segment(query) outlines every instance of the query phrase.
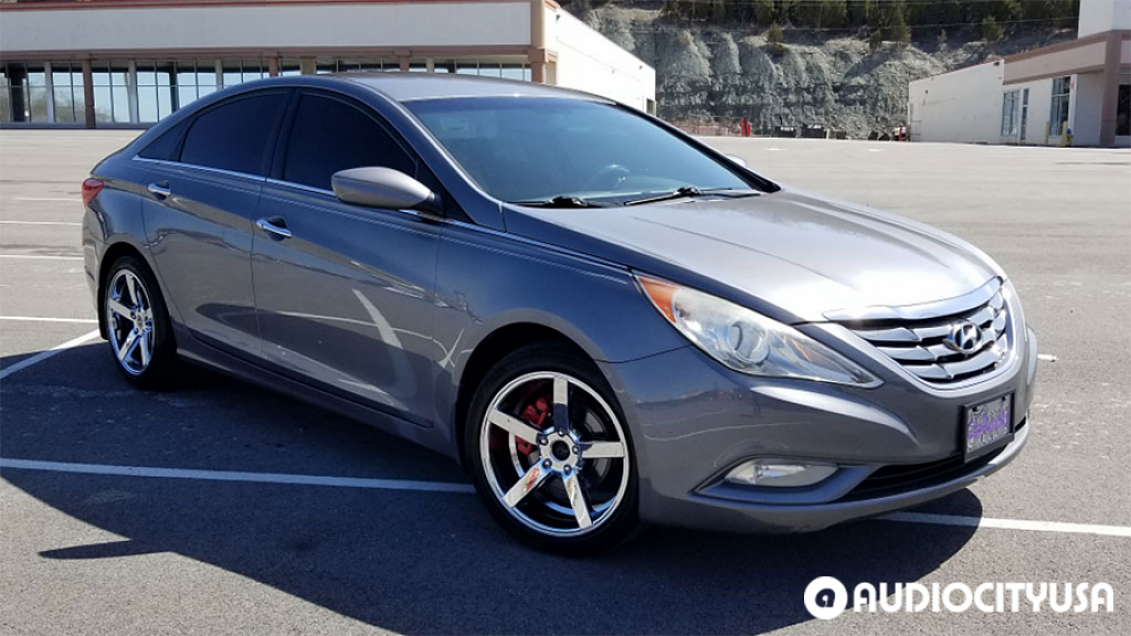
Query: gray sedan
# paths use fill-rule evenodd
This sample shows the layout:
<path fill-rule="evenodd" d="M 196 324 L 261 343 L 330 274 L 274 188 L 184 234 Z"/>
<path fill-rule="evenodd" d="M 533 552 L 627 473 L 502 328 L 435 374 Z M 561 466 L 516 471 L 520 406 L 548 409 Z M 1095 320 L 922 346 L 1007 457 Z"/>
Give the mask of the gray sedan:
<path fill-rule="evenodd" d="M 988 256 L 956 237 L 893 215 L 789 189 L 647 115 L 599 97 L 528 83 L 437 75 L 349 75 L 268 79 L 223 90 L 180 110 L 98 165 L 83 185 L 85 268 L 109 350 L 126 379 L 147 391 L 175 384 L 179 360 L 189 360 L 309 400 L 451 456 L 466 466 L 487 509 L 515 536 L 539 548 L 567 554 L 593 553 L 619 544 L 645 522 L 739 531 L 803 531 L 910 506 L 960 490 L 1015 458 L 1026 441 L 1038 347 L 1009 278 Z"/>

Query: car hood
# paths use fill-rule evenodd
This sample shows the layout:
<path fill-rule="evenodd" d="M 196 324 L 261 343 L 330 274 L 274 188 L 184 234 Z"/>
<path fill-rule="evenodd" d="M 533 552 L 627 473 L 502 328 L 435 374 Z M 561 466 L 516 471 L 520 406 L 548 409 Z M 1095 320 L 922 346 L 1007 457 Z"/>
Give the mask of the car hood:
<path fill-rule="evenodd" d="M 775 193 L 737 199 L 689 199 L 636 206 L 576 209 L 506 208 L 507 231 L 591 255 L 726 296 L 789 322 L 823 321 L 827 312 L 882 306 L 908 306 L 965 295 L 1001 272 L 985 254 L 957 237 L 904 218 L 790 189 Z"/>

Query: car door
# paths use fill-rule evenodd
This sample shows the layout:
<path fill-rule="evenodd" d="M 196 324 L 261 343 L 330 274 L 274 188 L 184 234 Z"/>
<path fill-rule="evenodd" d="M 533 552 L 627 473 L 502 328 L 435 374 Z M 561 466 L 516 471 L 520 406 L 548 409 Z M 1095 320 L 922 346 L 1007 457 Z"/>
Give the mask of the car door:
<path fill-rule="evenodd" d="M 331 175 L 338 170 L 364 166 L 390 167 L 415 176 L 418 160 L 373 110 L 349 97 L 305 88 L 296 94 L 284 124 L 273 176 L 264 184 L 252 263 L 257 311 L 265 355 L 277 369 L 347 398 L 363 402 L 422 425 L 432 421 L 431 314 L 434 310 L 434 281 L 439 225 L 411 211 L 367 208 L 340 202 L 331 191 Z"/>
<path fill-rule="evenodd" d="M 178 125 L 139 153 L 139 159 L 147 164 L 147 197 L 143 203 L 148 243 L 169 302 L 193 336 L 215 346 L 245 353 L 258 352 L 259 344 L 251 276 L 252 229 L 260 194 L 269 167 L 276 131 L 281 122 L 292 91 L 275 89 L 239 95 L 212 106 Z"/>

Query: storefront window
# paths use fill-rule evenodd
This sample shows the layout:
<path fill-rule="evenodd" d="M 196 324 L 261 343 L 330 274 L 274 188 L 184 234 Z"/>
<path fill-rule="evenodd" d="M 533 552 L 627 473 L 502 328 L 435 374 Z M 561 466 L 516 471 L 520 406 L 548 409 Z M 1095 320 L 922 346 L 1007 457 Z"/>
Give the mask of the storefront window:
<path fill-rule="evenodd" d="M 47 102 L 50 97 L 47 92 L 46 79 L 46 73 L 43 66 L 27 65 L 26 70 L 26 92 L 27 96 L 26 107 L 27 121 L 40 122 L 48 122 Z"/>
<path fill-rule="evenodd" d="M 80 64 L 63 62 L 51 64 L 52 102 L 53 100 L 55 122 L 70 123 L 81 123 L 85 121 L 85 96 L 82 69 Z"/>
<path fill-rule="evenodd" d="M 279 76 L 293 76 L 301 74 L 301 64 L 299 60 L 289 59 L 283 59 L 279 65 Z"/>
<path fill-rule="evenodd" d="M 333 73 L 399 71 L 399 61 L 395 59 L 334 59 L 318 58 L 316 68 L 316 72 L 320 74 Z"/>
<path fill-rule="evenodd" d="M 10 86 L 6 67 L 0 65 L 0 122 L 7 122 L 11 121 L 11 113 Z"/>
<path fill-rule="evenodd" d="M 222 60 L 222 70 L 223 86 L 228 87 L 237 85 L 246 82 L 260 79 L 270 76 L 267 66 L 262 59 L 243 59 L 241 60 Z"/>
<path fill-rule="evenodd" d="M 92 62 L 91 77 L 95 119 L 99 124 L 153 124 L 174 112 L 219 89 L 270 76 L 265 59 L 189 59 L 181 60 L 96 60 Z M 20 122 L 81 124 L 85 121 L 86 93 L 81 63 L 72 61 L 0 64 L 0 122 Z M 414 72 L 457 73 L 530 81 L 531 70 L 521 57 L 500 56 L 492 58 L 413 58 L 408 69 Z M 398 58 L 330 58 L 313 59 L 316 73 L 337 73 L 399 71 L 401 67 Z M 304 62 L 297 58 L 279 59 L 279 76 L 301 75 Z"/>
<path fill-rule="evenodd" d="M 1065 76 L 1053 80 L 1050 110 L 1050 135 L 1057 136 L 1061 135 L 1065 128 L 1069 115 L 1069 109 L 1071 77 Z"/>
<path fill-rule="evenodd" d="M 501 76 L 506 79 L 530 81 L 530 70 L 525 64 L 501 64 Z"/>
<path fill-rule="evenodd" d="M 139 120 L 142 123 L 154 123 L 176 110 L 175 101 L 175 93 L 173 89 L 174 65 L 170 63 L 139 62 L 137 64 L 137 84 Z"/>
<path fill-rule="evenodd" d="M 1119 86 L 1118 91 L 1116 130 L 1116 135 L 1124 136 L 1131 135 L 1131 85 L 1124 84 Z"/>
<path fill-rule="evenodd" d="M 1014 90 L 1004 93 L 1003 98 L 1001 128 L 1001 137 L 1013 137 L 1017 135 L 1018 131 L 1018 119 L 1019 91 Z"/>
<path fill-rule="evenodd" d="M 512 63 L 484 60 L 456 60 L 455 65 L 455 72 L 465 74 L 527 81 L 531 81 L 531 71 L 527 63 Z"/>
<path fill-rule="evenodd" d="M 96 121 L 107 123 L 127 123 L 131 122 L 129 104 L 128 67 L 125 63 L 119 62 L 112 63 L 104 62 L 94 62 L 92 70 L 92 78 Z"/>
<path fill-rule="evenodd" d="M 193 61 L 177 62 L 176 70 L 177 108 L 182 108 L 198 99 L 218 90 L 215 68 L 215 62 L 211 60 L 199 60 Z"/>
<path fill-rule="evenodd" d="M 5 82 L 5 121 L 20 122 L 48 122 L 48 101 L 52 99 L 47 90 L 47 78 L 44 65 L 38 64 L 11 63 L 3 66 Z"/>

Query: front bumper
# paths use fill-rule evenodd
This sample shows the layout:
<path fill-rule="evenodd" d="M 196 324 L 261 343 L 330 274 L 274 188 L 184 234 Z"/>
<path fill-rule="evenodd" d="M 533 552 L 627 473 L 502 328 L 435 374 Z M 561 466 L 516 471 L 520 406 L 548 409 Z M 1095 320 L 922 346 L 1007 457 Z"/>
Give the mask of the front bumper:
<path fill-rule="evenodd" d="M 984 382 L 952 390 L 928 389 L 911 377 L 884 368 L 876 371 L 885 382 L 880 388 L 864 389 L 807 381 L 750 377 L 727 370 L 691 346 L 635 361 L 601 365 L 619 397 L 630 429 L 639 477 L 641 519 L 650 523 L 731 531 L 764 532 L 809 531 L 922 503 L 960 490 L 1000 469 L 1016 457 L 1028 439 L 1031 424 L 1026 420 L 1035 379 L 1037 346 L 1035 335 L 1026 329 L 1014 366 Z M 960 422 L 963 407 L 1007 394 L 1013 393 L 1014 440 L 993 455 L 965 464 L 961 463 Z M 740 487 L 720 482 L 722 475 L 741 462 L 760 457 L 786 458 L 836 464 L 844 468 L 824 482 L 807 488 Z M 888 473 L 883 488 L 870 488 L 869 476 Z M 900 479 L 902 467 L 917 478 Z M 939 467 L 933 472 L 918 471 L 918 467 Z"/>

